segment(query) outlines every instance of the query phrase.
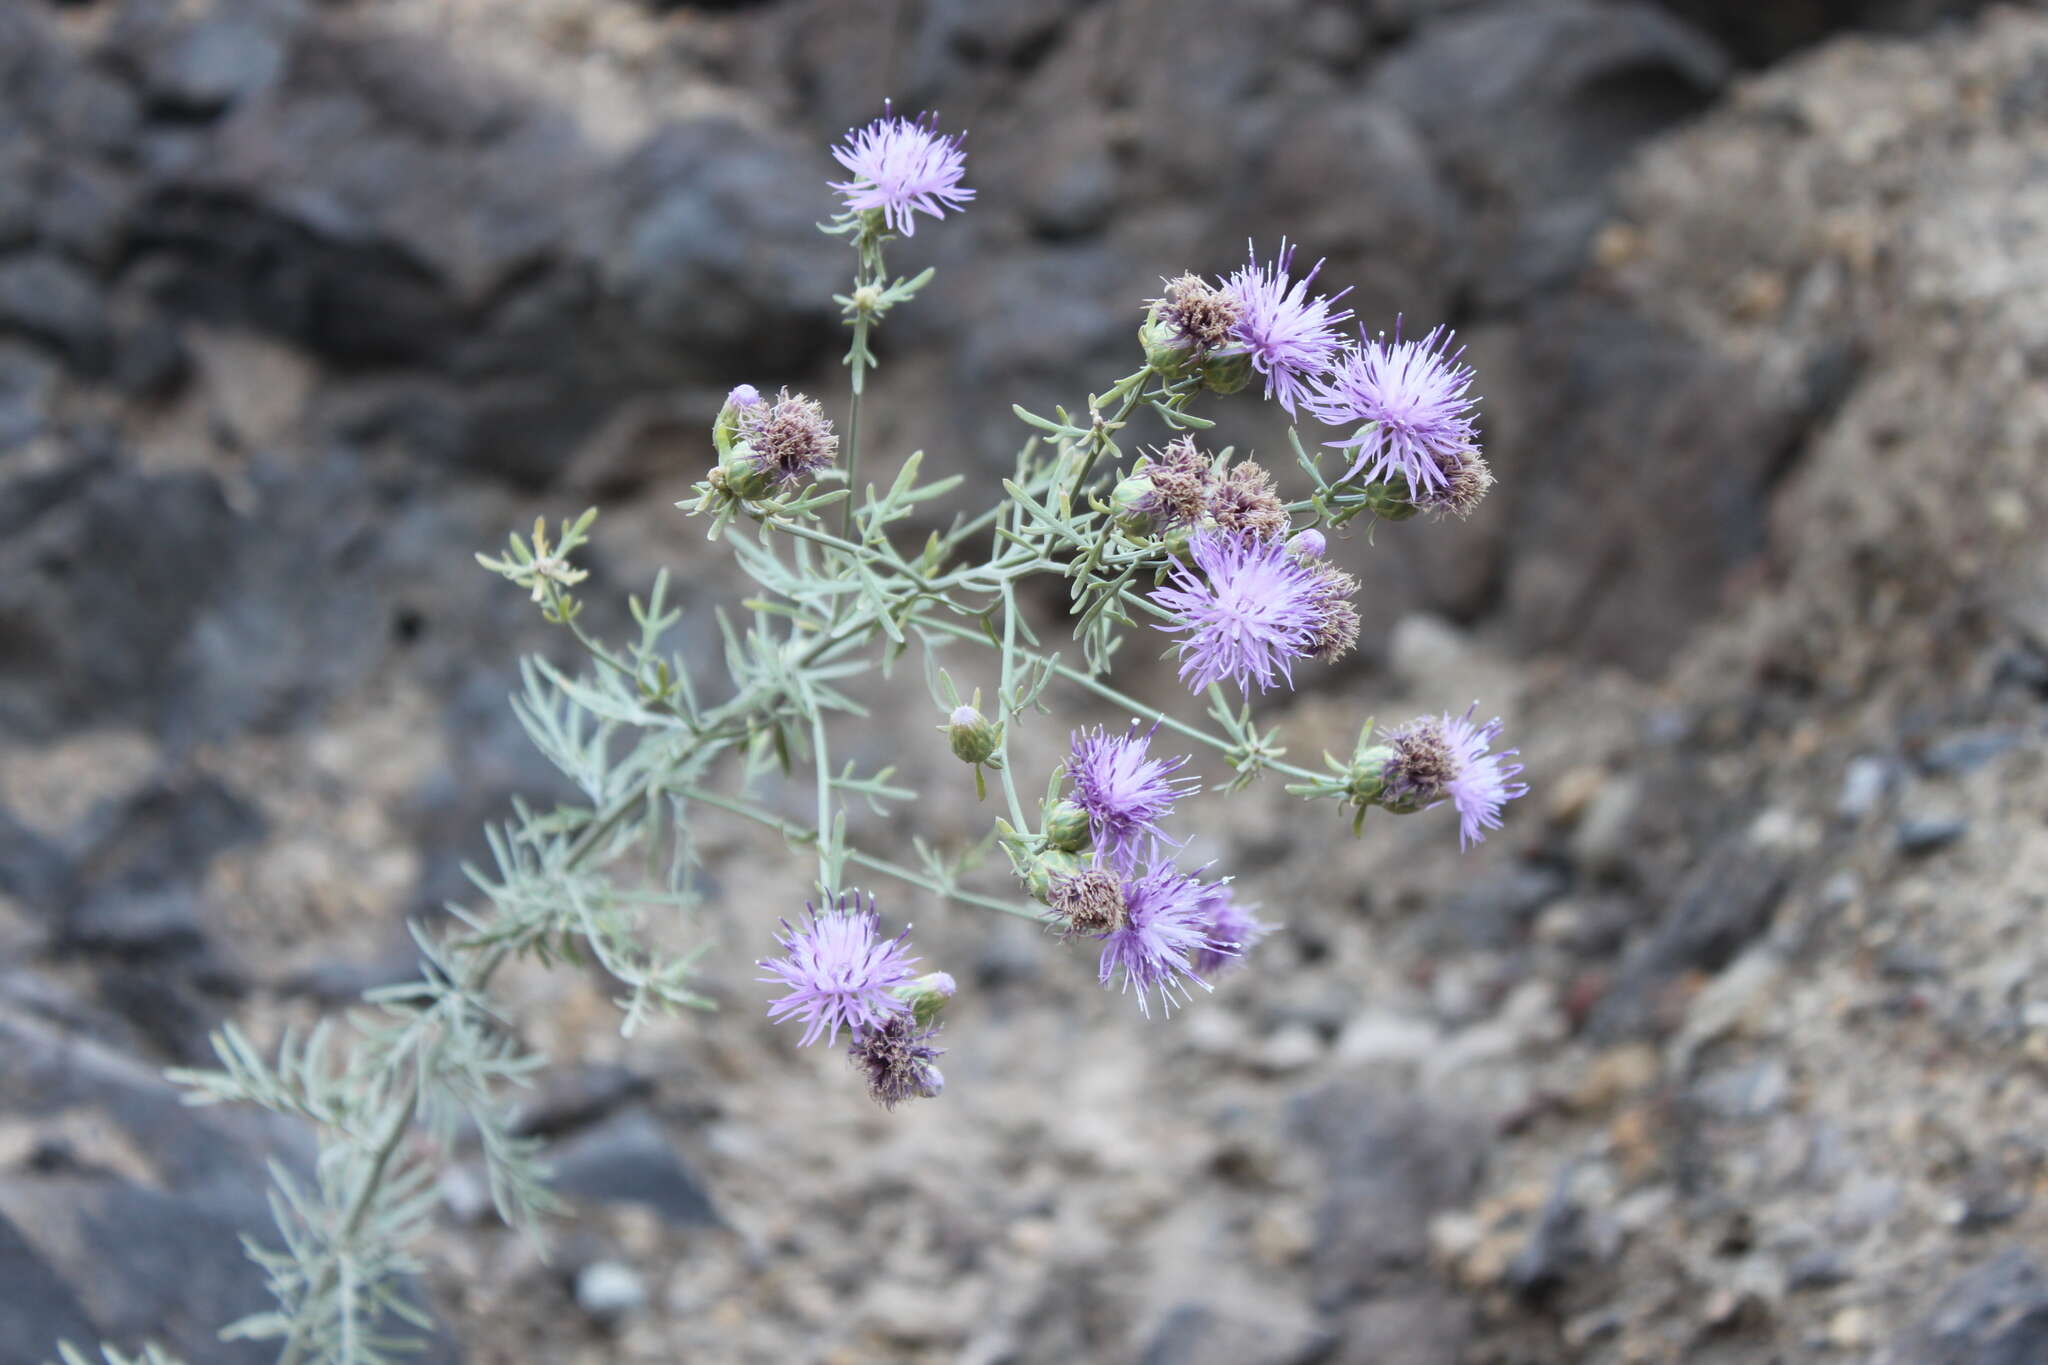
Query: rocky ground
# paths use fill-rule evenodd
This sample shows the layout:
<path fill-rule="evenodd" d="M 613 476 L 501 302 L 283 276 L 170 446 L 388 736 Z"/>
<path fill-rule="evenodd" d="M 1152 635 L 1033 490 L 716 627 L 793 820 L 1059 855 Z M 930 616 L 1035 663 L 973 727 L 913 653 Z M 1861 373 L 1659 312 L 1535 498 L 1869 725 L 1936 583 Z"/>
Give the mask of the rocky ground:
<path fill-rule="evenodd" d="M 989 470 L 1015 445 L 1006 403 L 1067 399 L 1123 369 L 1137 302 L 1161 273 L 1231 265 L 1248 234 L 1326 254 L 1362 313 L 1457 321 L 1480 363 L 1498 492 L 1470 524 L 1388 526 L 1343 548 L 1371 587 L 1363 657 L 1275 714 L 1301 754 L 1344 742 L 1359 720 L 1483 697 L 1521 743 L 1536 790 L 1483 849 L 1461 856 L 1445 820 L 1374 818 L 1361 842 L 1277 794 L 1194 803 L 1198 840 L 1287 930 L 1184 1015 L 1148 1022 L 1030 927 L 902 898 L 925 952 L 960 976 L 943 1101 L 876 1111 L 837 1056 L 799 1053 L 760 1016 L 746 968 L 807 872 L 739 830 L 712 848 L 712 1015 L 621 1040 L 603 981 L 524 968 L 505 978 L 508 1014 L 562 1062 L 530 1107 L 577 1209 L 548 1264 L 490 1222 L 467 1171 L 451 1176 L 426 1278 L 450 1358 L 474 1361 L 1469 1362 L 2017 1362 L 2048 1358 L 2043 965 L 2048 874 L 2048 16 L 1934 4 L 1218 3 L 640 6 L 621 0 L 94 3 L 0 8 L 0 1307 L 0 1361 L 39 1361 L 57 1337 L 166 1338 L 195 1362 L 264 1360 L 209 1333 L 263 1298 L 232 1231 L 266 1226 L 255 1171 L 306 1138 L 252 1115 L 181 1110 L 155 1070 L 197 1057 L 221 1017 L 267 1033 L 411 967 L 400 923 L 457 895 L 480 822 L 548 778 L 502 705 L 519 652 L 560 646 L 468 557 L 532 514 L 603 502 L 595 597 L 680 569 L 696 608 L 720 599 L 719 561 L 671 508 L 702 467 L 702 427 L 730 382 L 834 381 L 824 143 L 890 91 L 971 128 L 976 208 L 906 252 L 942 273 L 885 353 L 876 444 Z M 957 791 L 921 700 L 872 742 Z M 979 811 L 933 801 L 934 836 L 971 839 Z M 1276 438 L 1243 402 L 1223 410 L 1241 444 Z"/>

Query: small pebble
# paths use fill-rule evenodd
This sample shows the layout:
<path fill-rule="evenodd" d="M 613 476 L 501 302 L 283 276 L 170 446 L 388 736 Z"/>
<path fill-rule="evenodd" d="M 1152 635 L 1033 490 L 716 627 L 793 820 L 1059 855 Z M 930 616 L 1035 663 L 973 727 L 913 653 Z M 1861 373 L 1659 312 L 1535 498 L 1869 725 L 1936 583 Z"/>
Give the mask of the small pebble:
<path fill-rule="evenodd" d="M 576 1277 L 575 1296 L 578 1306 L 591 1317 L 603 1321 L 619 1317 L 643 1307 L 647 1301 L 647 1287 L 638 1272 L 621 1262 L 605 1260 L 595 1262 L 583 1268 Z"/>
<path fill-rule="evenodd" d="M 1924 816 L 1900 821 L 1897 832 L 1897 841 L 1900 852 L 1909 856 L 1923 856 L 1947 847 L 1962 838 L 1969 828 L 1969 822 L 1962 817 L 1948 816 Z"/>

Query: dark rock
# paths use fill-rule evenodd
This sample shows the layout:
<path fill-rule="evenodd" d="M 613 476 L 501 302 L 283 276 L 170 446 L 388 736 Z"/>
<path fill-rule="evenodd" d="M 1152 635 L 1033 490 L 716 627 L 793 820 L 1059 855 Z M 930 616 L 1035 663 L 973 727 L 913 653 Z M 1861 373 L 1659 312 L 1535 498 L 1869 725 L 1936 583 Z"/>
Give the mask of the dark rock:
<path fill-rule="evenodd" d="M 1920 766 L 1928 773 L 1948 777 L 1962 776 L 1981 768 L 2018 746 L 2024 736 L 2013 730 L 1986 729 L 1955 734 L 1933 744 L 1919 755 Z"/>
<path fill-rule="evenodd" d="M 56 846 L 0 808 L 0 892 L 26 903 L 29 909 L 55 921 L 77 897 L 77 879 L 69 859 Z"/>
<path fill-rule="evenodd" d="M 130 720 L 154 725 L 179 693 L 178 650 L 202 604 L 226 572 L 233 518 L 213 478 L 192 474 L 153 476 L 114 467 L 82 449 L 68 471 L 49 475 L 41 511 L 27 528 L 0 541 L 0 718 L 31 733 L 50 733 L 78 724 Z"/>
<path fill-rule="evenodd" d="M 1481 876 L 1449 898 L 1427 932 L 1431 942 L 1443 947 L 1505 949 L 1521 941 L 1537 914 L 1569 889 L 1569 878 L 1558 866 L 1542 863 L 1521 863 Z"/>
<path fill-rule="evenodd" d="M 619 1115 L 574 1137 L 554 1151 L 555 1187 L 565 1194 L 612 1202 L 630 1202 L 648 1206 L 672 1222 L 687 1225 L 715 1225 L 721 1221 L 705 1189 L 682 1160 L 652 1114 L 636 1109 Z"/>
<path fill-rule="evenodd" d="M 1848 1262 L 1840 1252 L 1823 1249 L 1804 1254 L 1792 1262 L 1786 1273 L 1786 1284 L 1789 1291 L 1796 1292 L 1828 1288 L 1844 1283 L 1854 1276 Z"/>
<path fill-rule="evenodd" d="M 99 813 L 98 825 L 76 862 L 81 898 L 68 919 L 65 938 L 76 947 L 151 950 L 198 946 L 202 925 L 196 886 L 208 863 L 222 851 L 258 839 L 263 825 L 256 810 L 213 778 L 198 776 L 153 784 L 116 809 Z"/>
<path fill-rule="evenodd" d="M 1927 1317 L 1910 1329 L 1888 1357 L 1888 1365 L 2031 1365 L 2048 1358 L 2048 1276 L 2025 1250 L 2013 1247 L 1963 1276 L 1946 1290 Z"/>
<path fill-rule="evenodd" d="M 622 1066 L 612 1065 L 554 1066 L 539 1084 L 539 1093 L 521 1103 L 513 1130 L 523 1136 L 557 1137 L 600 1120 L 630 1101 L 644 1097 L 652 1091 L 652 1081 Z"/>
<path fill-rule="evenodd" d="M 1489 306 L 1507 306 L 1571 276 L 1597 224 L 1604 178 L 1640 140 L 1704 107 L 1728 76 L 1728 63 L 1714 43 L 1648 4 L 1564 3 L 1479 9 L 1426 27 L 1378 68 L 1368 91 L 1409 114 L 1469 196 L 1487 207 L 1476 221 L 1480 298 Z"/>
<path fill-rule="evenodd" d="M 1336 1305 L 1389 1275 L 1415 1271 L 1427 1261 L 1429 1219 L 1468 1197 L 1477 1182 L 1485 1148 L 1485 1132 L 1477 1122 L 1399 1093 L 1368 1078 L 1345 1079 L 1297 1098 L 1291 1106 L 1289 1128 L 1320 1160 L 1326 1178 L 1311 1265 L 1319 1305 Z"/>
<path fill-rule="evenodd" d="M 1897 827 L 1896 841 L 1899 851 L 1906 856 L 1917 857 L 1931 854 L 1958 842 L 1968 831 L 1970 822 L 1961 816 L 1920 816 L 1902 820 Z"/>
<path fill-rule="evenodd" d="M 1591 1022 L 1598 1035 L 1610 1038 L 1648 1028 L 1656 1022 L 1659 997 L 1671 980 L 1688 971 L 1719 972 L 1768 926 L 1789 882 L 1790 870 L 1783 855 L 1756 846 L 1743 831 L 1725 837 L 1691 871 L 1677 889 L 1669 909 L 1650 936 L 1629 952 L 1614 986 L 1595 1007 Z"/>
<path fill-rule="evenodd" d="M 4 1284 L 8 1311 L 0 1316 L 0 1357 L 11 1361 L 32 1362 L 49 1358 L 60 1339 L 84 1346 L 99 1338 L 98 1328 L 61 1277 L 4 1215 L 0 1215 L 0 1286 Z"/>
<path fill-rule="evenodd" d="M 0 345 L 0 454 L 38 434 L 47 422 L 49 394 L 57 373 L 54 365 L 21 346 Z M 0 501 L 9 498 L 4 485 L 0 485 Z"/>
<path fill-rule="evenodd" d="M 54 347 L 71 363 L 92 373 L 104 369 L 108 357 L 109 335 L 104 298 L 96 282 L 75 266 L 52 255 L 39 254 L 0 261 L 0 336 L 11 332 Z"/>

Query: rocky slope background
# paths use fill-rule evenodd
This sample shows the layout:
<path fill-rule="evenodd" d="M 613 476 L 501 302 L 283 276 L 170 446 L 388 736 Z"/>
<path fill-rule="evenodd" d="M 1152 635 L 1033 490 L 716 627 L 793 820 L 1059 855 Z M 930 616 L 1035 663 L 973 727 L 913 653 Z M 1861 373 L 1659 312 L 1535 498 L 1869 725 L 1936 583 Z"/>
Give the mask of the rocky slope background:
<path fill-rule="evenodd" d="M 1233 265 L 1247 236 L 1301 240 L 1366 318 L 1455 322 L 1480 363 L 1497 492 L 1470 524 L 1390 526 L 1345 548 L 1371 596 L 1363 654 L 1278 713 L 1301 753 L 1341 742 L 1358 719 L 1483 699 L 1508 717 L 1537 789 L 1486 847 L 1461 858 L 1444 820 L 1372 820 L 1362 843 L 1280 797 L 1210 806 L 1199 839 L 1288 929 L 1186 1015 L 1147 1024 L 1030 929 L 902 898 L 926 952 L 960 976 L 943 1101 L 883 1115 L 836 1060 L 799 1054 L 761 1018 L 747 966 L 805 874 L 740 830 L 714 848 L 709 967 L 722 1010 L 621 1042 L 604 982 L 566 973 L 507 976 L 507 1013 L 562 1062 L 529 1107 L 577 1210 L 549 1264 L 489 1222 L 475 1181 L 451 1177 L 426 1287 L 444 1326 L 438 1358 L 483 1361 L 1755 1362 L 1998 1363 L 2048 1359 L 2048 1098 L 2048 827 L 2048 16 L 2029 8 L 1823 0 L 1765 6 L 1518 0 L 646 4 L 623 0 L 17 0 L 0 21 L 0 1361 L 39 1361 L 58 1337 L 160 1338 L 198 1362 L 266 1359 L 211 1332 L 264 1298 L 233 1232 L 266 1229 L 260 1162 L 303 1157 L 305 1135 L 239 1113 L 183 1110 L 156 1071 L 204 1058 L 207 1028 L 230 1016 L 265 1034 L 411 968 L 401 922 L 459 896 L 481 821 L 550 780 L 504 708 L 518 654 L 559 643 L 469 557 L 533 514 L 603 503 L 594 598 L 678 569 L 698 635 L 729 584 L 674 502 L 701 470 L 716 401 L 737 380 L 837 390 L 826 144 L 890 94 L 969 129 L 975 208 L 901 253 L 939 267 L 939 284 L 889 327 L 873 446 L 995 471 L 1017 443 L 1007 403 L 1067 401 L 1125 369 L 1138 305 L 1162 274 Z M 872 740 L 934 785 L 933 833 L 978 834 L 919 699 Z M 1240 446 L 1278 439 L 1243 401 L 1224 411 Z"/>

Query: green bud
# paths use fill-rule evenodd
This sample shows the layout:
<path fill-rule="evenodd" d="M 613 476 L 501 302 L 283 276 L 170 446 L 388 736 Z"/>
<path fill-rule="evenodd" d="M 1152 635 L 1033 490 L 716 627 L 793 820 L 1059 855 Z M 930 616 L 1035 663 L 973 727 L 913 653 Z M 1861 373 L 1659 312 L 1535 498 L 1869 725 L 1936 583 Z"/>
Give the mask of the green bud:
<path fill-rule="evenodd" d="M 1362 808 L 1379 802 L 1385 787 L 1385 773 L 1388 765 L 1395 757 L 1395 751 L 1390 746 L 1377 745 L 1361 748 L 1354 753 L 1349 770 L 1344 799 Z"/>
<path fill-rule="evenodd" d="M 1155 490 L 1151 479 L 1141 471 L 1123 479 L 1117 484 L 1111 495 L 1112 510 L 1118 525 L 1136 535 L 1143 535 L 1151 529 L 1151 516 L 1140 508 Z"/>
<path fill-rule="evenodd" d="M 1241 352 L 1211 357 L 1203 363 L 1201 371 L 1204 385 L 1209 391 L 1221 395 L 1233 394 L 1245 388 L 1254 374 L 1250 353 Z"/>
<path fill-rule="evenodd" d="M 766 496 L 774 490 L 775 482 L 771 474 L 754 458 L 750 447 L 743 441 L 731 445 L 720 460 L 718 468 L 723 477 L 725 489 L 734 496 L 743 500 L 755 500 Z"/>
<path fill-rule="evenodd" d="M 1061 800 L 1047 813 L 1045 824 L 1044 836 L 1055 850 L 1071 853 L 1076 853 L 1088 844 L 1090 837 L 1090 824 L 1086 811 L 1072 800 Z"/>
<path fill-rule="evenodd" d="M 1415 516 L 1421 509 L 1409 499 L 1407 487 L 1381 481 L 1367 485 L 1363 490 L 1369 508 L 1380 518 L 1390 521 L 1402 521 Z"/>
<path fill-rule="evenodd" d="M 1037 900 L 1045 902 L 1048 898 L 1053 880 L 1074 875 L 1083 870 L 1083 864 L 1073 853 L 1057 849 L 1047 849 L 1028 856 L 1029 864 L 1025 876 L 1026 890 Z"/>
<path fill-rule="evenodd" d="M 945 728 L 952 751 L 961 761 L 971 764 L 981 764 L 989 760 L 1001 742 L 1002 726 L 992 724 L 973 706 L 963 705 L 953 711 Z"/>
<path fill-rule="evenodd" d="M 1194 353 L 1188 341 L 1158 319 L 1158 307 L 1155 302 L 1138 332 L 1138 337 L 1148 364 L 1154 371 L 1169 381 L 1180 378 L 1186 373 Z"/>
<path fill-rule="evenodd" d="M 942 971 L 935 971 L 898 986 L 890 993 L 910 1004 L 916 1026 L 927 1029 L 957 990 L 956 982 L 950 974 Z"/>

